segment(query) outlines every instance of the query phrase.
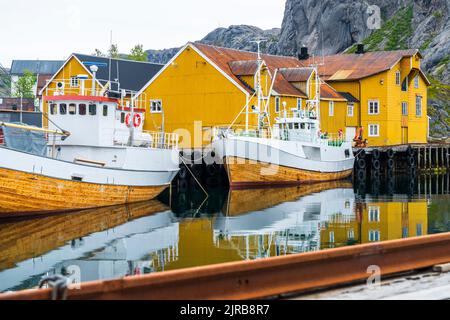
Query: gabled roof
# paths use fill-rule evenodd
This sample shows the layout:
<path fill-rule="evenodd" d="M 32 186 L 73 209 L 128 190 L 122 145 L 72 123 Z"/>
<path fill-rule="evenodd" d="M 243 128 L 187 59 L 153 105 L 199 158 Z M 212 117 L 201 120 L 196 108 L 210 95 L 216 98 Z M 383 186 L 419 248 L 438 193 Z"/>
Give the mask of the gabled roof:
<path fill-rule="evenodd" d="M 320 87 L 320 89 L 321 99 L 334 100 L 347 101 L 346 98 L 339 94 L 336 90 L 326 83 L 322 83 Z"/>
<path fill-rule="evenodd" d="M 57 72 L 64 63 L 64 61 L 54 60 L 13 60 L 10 71 L 10 75 L 23 75 L 26 70 L 27 70 L 35 74 L 41 74 L 52 75 Z"/>
<path fill-rule="evenodd" d="M 309 80 L 315 69 L 306 67 L 304 68 L 283 68 L 279 70 L 283 75 L 287 81 L 292 82 L 305 82 Z"/>
<path fill-rule="evenodd" d="M 238 83 L 241 83 L 239 76 L 255 74 L 257 66 L 256 62 L 258 57 L 257 53 L 208 45 L 197 43 L 191 43 L 191 45 L 198 49 L 203 54 L 229 77 L 233 79 Z M 299 60 L 294 57 L 278 56 L 274 55 L 262 54 L 261 57 L 272 74 L 274 74 L 275 69 L 288 68 L 297 68 L 302 66 Z M 274 91 L 282 95 L 290 95 L 302 97 L 306 95 L 293 86 L 279 73 L 274 84 Z M 251 92 L 247 86 L 243 85 L 247 91 Z"/>
<path fill-rule="evenodd" d="M 348 102 L 352 103 L 356 103 L 360 102 L 359 100 L 350 93 L 348 92 L 338 92 L 341 96 L 345 98 Z"/>
<path fill-rule="evenodd" d="M 229 62 L 229 65 L 232 73 L 237 76 L 246 76 L 255 75 L 258 69 L 258 61 L 256 60 L 248 60 L 246 61 L 233 61 Z"/>
<path fill-rule="evenodd" d="M 97 77 L 104 86 L 110 78 L 111 81 L 118 81 L 122 89 L 133 91 L 138 91 L 162 69 L 163 65 L 151 63 L 133 61 L 121 59 L 112 59 L 88 55 L 78 54 L 72 54 L 82 63 L 99 63 L 107 65 L 98 68 Z"/>
<path fill-rule="evenodd" d="M 411 49 L 407 50 L 389 51 L 369 52 L 362 54 L 340 54 L 323 57 L 323 64 L 319 68 L 319 75 L 326 81 L 334 81 L 357 80 L 365 78 L 389 70 L 397 64 L 401 59 L 411 57 L 417 54 L 421 57 L 419 50 L 415 49 Z M 303 66 L 308 66 L 314 63 L 314 58 L 302 61 Z"/>

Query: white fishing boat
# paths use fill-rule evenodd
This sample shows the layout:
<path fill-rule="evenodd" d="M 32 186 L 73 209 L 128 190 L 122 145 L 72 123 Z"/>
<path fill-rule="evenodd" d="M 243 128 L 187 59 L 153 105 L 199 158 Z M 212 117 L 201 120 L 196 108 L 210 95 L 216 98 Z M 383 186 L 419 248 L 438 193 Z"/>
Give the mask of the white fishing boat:
<path fill-rule="evenodd" d="M 266 185 L 290 185 L 343 179 L 351 175 L 355 159 L 353 154 L 351 141 L 347 141 L 343 132 L 331 133 L 322 132 L 320 118 L 320 93 L 321 81 L 318 75 L 317 66 L 311 66 L 316 74 L 314 95 L 306 102 L 306 107 L 295 111 L 287 110 L 285 105 L 279 116 L 275 119 L 275 123 L 271 124 L 269 106 L 273 92 L 273 83 L 266 96 L 261 82 L 261 70 L 265 64 L 258 53 L 258 68 L 255 79 L 255 95 L 257 99 L 257 107 L 250 113 L 258 117 L 258 128 L 251 129 L 249 125 L 249 101 L 244 109 L 246 121 L 245 128 L 235 128 L 233 123 L 227 129 L 218 131 L 212 145 L 213 149 L 224 162 L 232 188 L 247 187 Z M 278 70 L 270 77 L 275 81 Z"/>
<path fill-rule="evenodd" d="M 169 185 L 179 170 L 178 145 L 178 135 L 159 132 L 145 132 L 142 127 L 145 120 L 145 107 L 141 107 L 130 92 L 121 91 L 119 84 L 109 86 L 117 89 L 106 92 L 98 92 L 95 86 L 95 73 L 98 68 L 94 65 L 90 67 L 94 75 L 93 84 L 90 93 L 82 83 L 79 94 L 66 94 L 60 88 L 68 87 L 71 80 L 58 80 L 57 89 L 42 98 L 49 104 L 48 121 L 48 128 L 35 128 L 20 124 L 0 123 L 4 131 L 5 145 L 0 147 L 0 216 L 12 217 L 21 214 L 32 214 L 67 211 L 137 202 L 153 199 Z"/>

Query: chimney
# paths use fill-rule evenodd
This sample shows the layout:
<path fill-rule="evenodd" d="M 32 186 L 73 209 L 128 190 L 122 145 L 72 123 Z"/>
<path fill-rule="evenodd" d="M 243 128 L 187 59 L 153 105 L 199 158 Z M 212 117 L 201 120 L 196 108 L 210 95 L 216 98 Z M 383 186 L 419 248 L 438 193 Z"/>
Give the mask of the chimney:
<path fill-rule="evenodd" d="M 308 48 L 306 46 L 302 46 L 300 50 L 300 54 L 298 55 L 298 59 L 301 60 L 307 60 L 309 57 Z"/>
<path fill-rule="evenodd" d="M 364 44 L 357 44 L 357 49 L 356 54 L 364 54 L 365 52 Z"/>

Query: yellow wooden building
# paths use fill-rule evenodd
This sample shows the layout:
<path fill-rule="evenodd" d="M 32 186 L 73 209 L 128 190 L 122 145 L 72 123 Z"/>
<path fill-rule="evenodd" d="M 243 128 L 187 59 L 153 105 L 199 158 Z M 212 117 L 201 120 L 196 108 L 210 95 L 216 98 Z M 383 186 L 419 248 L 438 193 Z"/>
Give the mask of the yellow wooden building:
<path fill-rule="evenodd" d="M 373 202 L 366 204 L 357 204 L 355 211 L 355 217 L 350 219 L 346 218 L 338 217 L 329 221 L 321 232 L 321 245 L 323 249 L 328 248 L 339 247 L 351 244 L 361 244 L 386 241 L 427 235 L 428 231 L 428 203 L 424 200 L 411 202 L 394 201 L 392 202 Z"/>
<path fill-rule="evenodd" d="M 427 90 L 430 83 L 421 69 L 421 61 L 422 57 L 419 51 L 415 49 L 397 51 L 365 52 L 361 46 L 357 54 L 341 54 L 329 56 L 319 59 L 324 62 L 319 68 L 319 74 L 323 80 L 339 92 L 350 92 L 357 102 L 349 103 L 346 120 L 346 127 L 348 132 L 353 132 L 360 127 L 364 128 L 364 138 L 368 140 L 369 146 L 382 146 L 417 143 L 427 143 L 429 121 L 427 111 Z M 313 63 L 315 59 L 309 58 L 302 61 L 305 66 Z"/>
<path fill-rule="evenodd" d="M 92 83 L 94 75 L 90 68 L 95 65 L 98 69 L 95 76 L 96 80 L 95 85 L 95 94 L 100 95 L 108 95 L 112 97 L 119 97 L 124 91 L 122 106 L 127 107 L 130 103 L 131 96 L 136 94 L 156 73 L 162 69 L 163 65 L 143 62 L 139 62 L 121 59 L 114 59 L 74 53 L 64 63 L 43 88 L 40 92 L 40 96 L 71 95 L 77 95 L 88 96 L 93 94 L 92 87 Z M 48 102 L 41 101 L 41 109 L 44 113 L 48 113 Z M 145 108 L 147 104 L 142 101 L 137 101 L 137 108 Z"/>
<path fill-rule="evenodd" d="M 257 102 L 255 95 L 256 77 L 258 65 L 256 53 L 218 47 L 196 43 L 187 43 L 172 59 L 138 94 L 138 99 L 142 95 L 147 96 L 149 106 L 146 117 L 145 130 L 163 130 L 170 132 L 176 132 L 181 136 L 180 147 L 189 149 L 205 147 L 211 143 L 213 129 L 219 127 L 228 127 L 236 118 L 235 127 L 244 127 L 247 115 L 251 126 L 257 126 L 258 117 Z M 271 123 L 283 113 L 306 107 L 306 101 L 314 98 L 315 74 L 313 68 L 303 66 L 297 58 L 269 55 L 262 55 L 263 64 L 262 73 L 263 90 L 267 96 L 273 82 L 269 107 Z M 345 131 L 345 116 L 348 100 L 326 83 L 321 83 L 321 112 L 327 114 L 332 113 L 332 118 L 323 118 L 322 131 L 337 134 L 339 130 Z M 275 81 L 271 80 L 276 75 Z"/>

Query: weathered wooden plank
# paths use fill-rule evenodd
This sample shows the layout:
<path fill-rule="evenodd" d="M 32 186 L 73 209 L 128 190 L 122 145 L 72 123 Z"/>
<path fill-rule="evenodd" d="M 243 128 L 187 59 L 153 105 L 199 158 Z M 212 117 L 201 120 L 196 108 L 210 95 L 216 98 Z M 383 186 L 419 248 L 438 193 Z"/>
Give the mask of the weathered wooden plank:
<path fill-rule="evenodd" d="M 225 162 L 230 181 L 230 185 L 233 187 L 248 187 L 262 185 L 296 185 L 304 183 L 321 182 L 344 179 L 352 175 L 353 169 L 335 173 L 326 173 L 303 170 L 259 162 L 251 161 L 242 158 L 228 157 Z"/>
<path fill-rule="evenodd" d="M 31 213 L 35 214 L 56 211 L 76 210 L 116 205 L 150 200 L 157 196 L 166 186 L 135 187 L 89 183 L 56 179 L 36 174 L 32 174 L 18 171 L 0 168 L 0 217 L 4 216 L 11 217 L 18 213 Z"/>

